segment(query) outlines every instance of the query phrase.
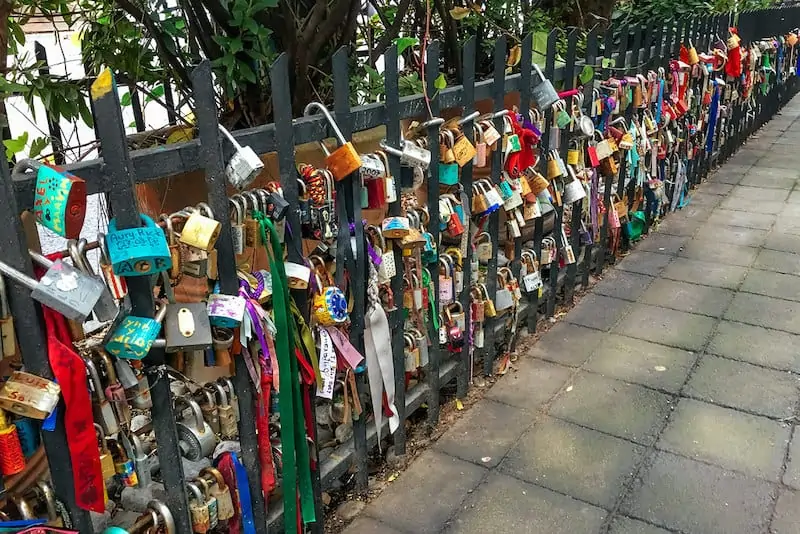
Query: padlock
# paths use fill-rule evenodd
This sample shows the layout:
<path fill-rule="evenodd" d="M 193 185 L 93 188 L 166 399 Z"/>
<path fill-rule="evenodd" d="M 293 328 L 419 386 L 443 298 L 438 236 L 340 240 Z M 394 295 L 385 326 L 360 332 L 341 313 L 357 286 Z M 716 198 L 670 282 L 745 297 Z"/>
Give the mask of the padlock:
<path fill-rule="evenodd" d="M 94 306 L 102 294 L 105 285 L 98 280 L 88 277 L 76 269 L 60 260 L 52 261 L 37 253 L 29 250 L 29 254 L 35 262 L 48 269 L 46 273 L 38 282 L 0 261 L 0 271 L 12 280 L 32 290 L 31 297 L 41 303 L 63 315 L 68 319 L 83 322 L 91 313 Z"/>
<path fill-rule="evenodd" d="M 410 373 L 416 371 L 420 366 L 420 352 L 417 346 L 413 335 L 409 333 L 404 333 L 404 368 L 405 372 Z"/>
<path fill-rule="evenodd" d="M 572 167 L 568 165 L 567 167 L 568 173 L 571 179 L 564 184 L 564 189 L 563 200 L 564 204 L 571 204 L 586 197 L 586 191 L 581 181 L 577 177 Z"/>
<path fill-rule="evenodd" d="M 518 208 L 523 205 L 523 200 L 519 189 L 504 170 L 502 177 L 503 176 L 500 186 L 501 190 L 501 195 L 504 190 L 507 192 L 507 196 L 503 194 L 503 206 L 507 213 Z"/>
<path fill-rule="evenodd" d="M 217 293 L 213 293 L 208 296 L 207 313 L 211 325 L 220 327 L 235 328 L 239 326 L 244 318 L 246 302 L 243 297 L 236 295 L 229 295 Z"/>
<path fill-rule="evenodd" d="M 136 473 L 135 464 L 128 454 L 119 440 L 110 440 L 110 447 L 115 464 L 115 471 L 118 479 L 123 486 L 128 487 L 136 487 L 138 484 L 138 477 Z M 124 434 L 120 434 L 121 438 Z"/>
<path fill-rule="evenodd" d="M 189 215 L 184 224 L 180 234 L 179 241 L 189 246 L 205 252 L 211 251 L 215 245 L 221 229 L 221 224 L 213 218 L 213 214 L 207 203 L 199 203 L 196 208 L 188 208 L 183 211 L 188 211 Z"/>
<path fill-rule="evenodd" d="M 439 183 L 450 186 L 458 184 L 459 176 L 459 166 L 455 161 L 455 157 L 453 153 L 453 147 L 454 141 L 452 132 L 445 130 L 439 134 L 444 141 L 441 145 L 445 149 L 441 156 L 441 160 L 439 163 Z"/>
<path fill-rule="evenodd" d="M 203 497 L 205 506 L 207 507 L 209 514 L 209 529 L 212 530 L 216 528 L 219 522 L 218 509 L 218 502 L 216 497 L 211 492 L 211 483 L 203 477 L 196 477 L 193 481 L 201 490 Z"/>
<path fill-rule="evenodd" d="M 130 316 L 124 317 L 115 328 L 110 329 L 104 346 L 107 352 L 119 358 L 140 360 L 147 356 L 149 351 L 161 330 L 161 323 L 166 315 L 167 309 L 167 304 L 163 302 L 153 318 Z"/>
<path fill-rule="evenodd" d="M 225 388 L 228 396 L 228 400 L 233 409 L 235 417 L 237 424 L 240 420 L 239 405 L 238 397 L 234 388 L 231 380 L 227 377 L 222 377 L 217 380 L 218 383 L 222 384 Z"/>
<path fill-rule="evenodd" d="M 119 300 L 124 298 L 128 293 L 127 284 L 124 278 L 114 273 L 112 265 L 108 257 L 104 233 L 98 233 L 97 239 L 98 243 L 98 248 L 100 252 L 100 260 L 99 262 L 102 274 L 106 285 L 111 292 L 115 299 Z"/>
<path fill-rule="evenodd" d="M 235 440 L 238 435 L 238 430 L 234 411 L 228 400 L 228 396 L 223 385 L 215 381 L 215 383 L 206 383 L 205 388 L 212 388 L 216 395 L 215 399 L 217 407 L 221 438 L 227 440 Z"/>
<path fill-rule="evenodd" d="M 511 119 L 508 115 L 503 115 L 504 125 L 504 132 L 502 145 L 503 153 L 508 154 L 515 153 L 521 151 L 521 143 L 518 134 L 514 133 L 513 125 Z"/>
<path fill-rule="evenodd" d="M 569 127 L 572 123 L 572 117 L 566 110 L 566 104 L 562 99 L 556 102 L 554 109 L 554 118 L 555 122 L 559 128 L 563 129 Z"/>
<path fill-rule="evenodd" d="M 324 142 L 319 142 L 325 154 L 325 162 L 326 166 L 333 176 L 335 180 L 340 181 L 358 170 L 362 164 L 361 160 L 355 148 L 351 142 L 346 141 L 341 131 L 326 107 L 322 104 L 318 102 L 311 102 L 304 108 L 304 116 L 310 116 L 312 110 L 316 109 L 320 111 L 328 123 L 340 145 L 333 153 L 329 152 Z"/>
<path fill-rule="evenodd" d="M 154 499 L 148 502 L 147 506 L 148 510 L 146 516 L 151 518 L 152 522 L 152 527 L 155 532 L 166 534 L 175 534 L 177 531 L 175 525 L 174 519 L 168 507 L 162 502 Z M 149 523 L 145 523 L 149 528 Z M 125 534 L 123 533 L 113 533 L 116 534 Z M 111 534 L 107 532 L 103 534 Z"/>
<path fill-rule="evenodd" d="M 257 189 L 257 193 L 262 199 L 265 214 L 271 218 L 276 224 L 276 229 L 279 222 L 283 223 L 290 206 L 284 195 L 283 190 L 278 182 L 269 182 L 266 186 L 266 190 Z"/>
<path fill-rule="evenodd" d="M 454 268 L 452 258 L 446 254 L 441 254 L 439 258 L 439 305 L 442 306 L 453 302 L 454 296 L 454 279 L 453 281 Z"/>
<path fill-rule="evenodd" d="M 104 389 L 97 368 L 91 359 L 84 357 L 84 362 L 93 394 L 92 401 L 92 409 L 94 418 L 102 427 L 106 435 L 116 434 L 119 430 L 119 424 L 112 405 L 106 397 Z"/>
<path fill-rule="evenodd" d="M 395 148 L 388 145 L 384 139 L 379 144 L 382 149 L 387 153 L 399 158 L 401 165 L 423 170 L 429 168 L 431 161 L 431 152 L 425 148 L 421 147 L 410 140 L 402 140 L 402 149 Z"/>
<path fill-rule="evenodd" d="M 232 362 L 230 351 L 234 340 L 234 330 L 230 328 L 220 327 L 212 327 L 212 348 L 214 360 L 214 364 L 219 367 L 228 367 Z"/>
<path fill-rule="evenodd" d="M 503 199 L 496 186 L 491 184 L 488 180 L 484 179 L 479 181 L 485 186 L 483 190 L 489 205 L 488 213 L 492 213 L 498 209 L 503 205 Z"/>
<path fill-rule="evenodd" d="M 172 218 L 180 214 L 180 213 L 171 215 L 163 214 L 159 215 L 159 223 L 163 223 L 164 227 L 164 233 L 167 241 L 170 254 L 171 266 L 167 271 L 170 279 L 178 283 L 183 271 L 183 246 L 177 242 L 172 222 Z"/>
<path fill-rule="evenodd" d="M 512 291 L 509 287 L 509 282 L 506 278 L 506 276 L 499 268 L 497 278 L 497 288 L 494 301 L 496 311 L 499 313 L 506 311 L 513 307 L 514 303 L 514 297 Z"/>
<path fill-rule="evenodd" d="M 23 159 L 14 166 L 14 173 L 24 173 L 29 170 L 36 172 L 35 194 L 33 208 L 33 215 L 38 222 L 62 237 L 69 239 L 79 239 L 85 216 L 87 199 L 87 189 L 85 181 L 66 171 L 60 170 L 32 159 Z"/>
<path fill-rule="evenodd" d="M 103 279 L 95 274 L 90 262 L 86 256 L 86 248 L 88 244 L 86 239 L 77 240 L 68 240 L 67 247 L 73 262 L 73 266 L 89 277 L 94 278 L 102 283 L 104 287 L 100 297 L 92 310 L 98 322 L 104 322 L 111 321 L 115 319 L 119 311 L 116 300 L 108 287 L 106 287 Z"/>
<path fill-rule="evenodd" d="M 22 445 L 15 425 L 11 424 L 5 412 L 0 408 L 0 475 L 9 477 L 23 471 L 26 465 L 25 457 L 23 453 Z"/>
<path fill-rule="evenodd" d="M 484 328 L 482 323 L 473 323 L 473 343 L 475 348 L 485 348 L 485 335 Z"/>
<path fill-rule="evenodd" d="M 17 352 L 17 345 L 13 317 L 10 312 L 9 304 L 5 284 L 4 278 L 0 275 L 0 348 L 2 348 L 2 352 L 0 352 L 0 361 L 4 358 L 10 358 L 15 356 Z"/>
<path fill-rule="evenodd" d="M 152 482 L 151 465 L 152 462 L 139 438 L 135 433 L 130 432 L 130 442 L 134 459 L 135 471 L 139 487 L 144 489 L 149 488 Z"/>
<path fill-rule="evenodd" d="M 361 207 L 367 209 L 382 209 L 386 204 L 386 177 L 388 173 L 387 167 L 377 154 L 366 154 L 361 156 L 362 162 L 360 173 L 362 184 L 361 193 L 362 197 Z"/>
<path fill-rule="evenodd" d="M 473 285 L 470 290 L 471 322 L 483 322 L 485 318 L 485 305 L 481 289 L 477 286 Z"/>
<path fill-rule="evenodd" d="M 184 457 L 192 461 L 197 461 L 204 457 L 211 455 L 217 442 L 216 436 L 204 419 L 202 410 L 198 403 L 192 399 L 182 396 L 175 399 L 176 407 L 188 407 L 189 412 L 186 416 L 182 410 L 176 410 L 176 415 L 180 418 L 176 426 L 180 443 L 180 447 Z"/>
<path fill-rule="evenodd" d="M 219 131 L 227 138 L 234 148 L 234 153 L 226 166 L 225 173 L 227 179 L 229 183 L 239 190 L 243 189 L 253 182 L 259 174 L 265 165 L 251 147 L 240 145 L 226 128 L 218 124 Z"/>
<path fill-rule="evenodd" d="M 126 426 L 130 424 L 131 420 L 131 412 L 123 385 L 118 379 L 115 367 L 110 357 L 103 349 L 99 349 L 94 352 L 99 357 L 101 368 L 104 369 L 108 384 L 104 391 L 106 399 L 110 402 L 113 408 L 119 422 Z"/>
<path fill-rule="evenodd" d="M 494 301 L 489 297 L 488 289 L 486 288 L 485 284 L 482 283 L 477 285 L 481 289 L 484 305 L 484 316 L 487 317 L 492 318 L 496 316 L 497 312 Z"/>
<path fill-rule="evenodd" d="M 95 431 L 99 446 L 100 454 L 100 461 L 103 478 L 104 481 L 114 476 L 116 472 L 115 469 L 114 460 L 108 448 L 106 440 L 106 435 L 101 425 L 94 423 Z"/>
<path fill-rule="evenodd" d="M 551 182 L 560 177 L 563 176 L 559 162 L 560 157 L 557 150 L 550 150 L 547 155 L 547 180 Z"/>
<path fill-rule="evenodd" d="M 532 167 L 525 171 L 532 193 L 537 196 L 548 188 L 549 184 L 548 180 Z"/>
<path fill-rule="evenodd" d="M 556 103 L 559 99 L 558 94 L 550 81 L 544 75 L 538 65 L 534 63 L 533 67 L 540 81 L 532 89 L 532 97 L 540 111 L 544 112 Z"/>
<path fill-rule="evenodd" d="M 493 247 L 490 235 L 486 232 L 482 232 L 475 237 L 476 256 L 479 261 L 483 262 L 487 262 L 492 258 L 493 252 Z"/>
<path fill-rule="evenodd" d="M 205 303 L 168 303 L 166 316 L 164 320 L 164 327 L 166 343 L 165 349 L 167 353 L 189 350 L 203 350 L 212 346 L 212 339 L 210 323 Z"/>
<path fill-rule="evenodd" d="M 0 388 L 0 408 L 20 416 L 41 419 L 45 419 L 53 410 L 60 400 L 61 388 L 57 383 L 38 376 L 20 371 L 14 371 L 11 376 Z"/>
<path fill-rule="evenodd" d="M 481 181 L 475 182 L 472 187 L 472 191 L 471 212 L 476 216 L 487 213 L 490 207 L 483 191 L 483 186 Z"/>
<path fill-rule="evenodd" d="M 219 470 L 212 467 L 208 467 L 200 470 L 200 476 L 211 483 L 210 492 L 217 500 L 218 506 L 218 517 L 219 521 L 226 521 L 230 519 L 235 515 L 235 511 L 232 500 L 230 488 L 226 485 L 225 480 Z"/>
<path fill-rule="evenodd" d="M 519 225 L 515 219 L 508 219 L 506 222 L 507 227 L 509 236 L 514 239 L 521 237 L 521 233 Z"/>
<path fill-rule="evenodd" d="M 460 129 L 455 132 L 455 142 L 453 146 L 453 152 L 455 156 L 455 160 L 459 167 L 464 167 L 466 164 L 471 162 L 477 154 L 476 148 L 469 140 Z"/>
<path fill-rule="evenodd" d="M 117 230 L 115 218 L 108 223 L 108 233 L 106 237 L 106 243 L 108 256 L 112 264 L 114 273 L 121 276 L 141 276 L 150 275 L 170 269 L 171 265 L 171 258 L 165 235 L 150 217 L 141 213 L 140 217 L 145 226 Z"/>
<path fill-rule="evenodd" d="M 389 203 L 390 204 L 397 201 L 397 191 L 395 179 L 391 172 L 390 165 L 388 161 L 388 157 L 383 150 L 378 150 L 374 153 L 380 159 L 383 164 L 385 169 L 384 180 L 384 188 L 385 196 L 383 204 Z"/>
<path fill-rule="evenodd" d="M 209 531 L 210 527 L 210 523 L 209 510 L 205 503 L 203 495 L 199 487 L 195 483 L 187 482 L 186 485 L 189 490 L 188 494 L 189 498 L 189 508 L 193 533 L 203 534 Z"/>
<path fill-rule="evenodd" d="M 197 396 L 197 402 L 200 404 L 204 420 L 215 434 L 220 434 L 220 421 L 218 408 L 213 393 L 207 388 L 198 389 Z"/>
<path fill-rule="evenodd" d="M 476 167 L 485 167 L 487 163 L 487 145 L 484 138 L 483 130 L 477 125 L 473 125 L 473 129 L 475 138 L 475 155 L 473 158 L 473 165 Z"/>

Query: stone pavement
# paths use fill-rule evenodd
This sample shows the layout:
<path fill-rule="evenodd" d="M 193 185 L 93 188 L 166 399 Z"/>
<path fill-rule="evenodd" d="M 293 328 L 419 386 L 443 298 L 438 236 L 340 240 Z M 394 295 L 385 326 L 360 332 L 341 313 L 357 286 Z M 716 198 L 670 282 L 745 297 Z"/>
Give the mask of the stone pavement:
<path fill-rule="evenodd" d="M 502 378 L 427 451 L 422 453 L 347 530 L 346 534 L 493 533 L 579 534 L 588 533 L 637 534 L 711 534 L 800 533 L 800 428 L 796 429 L 800 379 L 800 102 L 799 96 L 694 193 L 690 205 L 673 215 L 602 279 L 583 300 L 519 359 L 517 373 Z"/>

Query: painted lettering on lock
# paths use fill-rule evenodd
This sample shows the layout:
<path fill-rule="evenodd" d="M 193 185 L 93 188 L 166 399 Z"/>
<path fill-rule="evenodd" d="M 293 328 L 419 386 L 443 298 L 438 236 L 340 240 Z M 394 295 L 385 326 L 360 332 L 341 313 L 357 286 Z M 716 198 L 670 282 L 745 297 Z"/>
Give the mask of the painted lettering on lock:
<path fill-rule="evenodd" d="M 37 172 L 37 183 L 34 204 L 34 215 L 38 220 L 58 234 L 63 235 L 65 230 L 66 203 L 73 183 L 71 178 L 46 165 L 41 165 Z"/>

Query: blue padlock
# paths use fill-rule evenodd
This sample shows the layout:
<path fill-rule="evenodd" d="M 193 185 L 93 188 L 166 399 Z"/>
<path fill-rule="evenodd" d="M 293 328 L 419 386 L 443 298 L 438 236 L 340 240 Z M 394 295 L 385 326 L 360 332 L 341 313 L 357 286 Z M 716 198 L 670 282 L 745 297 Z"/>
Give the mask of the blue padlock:
<path fill-rule="evenodd" d="M 26 458 L 30 458 L 37 450 L 40 442 L 40 425 L 39 421 L 25 417 L 21 417 L 14 422 L 16 427 L 23 454 Z"/>
<path fill-rule="evenodd" d="M 167 310 L 167 306 L 162 304 L 154 318 L 149 318 L 133 316 L 126 316 L 114 330 L 105 346 L 107 352 L 119 358 L 140 360 L 146 357 L 153 344 L 161 330 L 161 325 Z"/>
<path fill-rule="evenodd" d="M 154 274 L 170 269 L 172 265 L 172 261 L 166 236 L 150 217 L 141 213 L 140 217 L 145 226 L 121 230 L 117 230 L 115 218 L 108 223 L 108 232 L 105 239 L 108 255 L 113 267 L 113 272 L 119 276 L 141 276 Z"/>
<path fill-rule="evenodd" d="M 450 185 L 450 186 L 458 184 L 459 178 L 459 166 L 455 163 L 439 163 L 439 183 L 445 185 Z"/>

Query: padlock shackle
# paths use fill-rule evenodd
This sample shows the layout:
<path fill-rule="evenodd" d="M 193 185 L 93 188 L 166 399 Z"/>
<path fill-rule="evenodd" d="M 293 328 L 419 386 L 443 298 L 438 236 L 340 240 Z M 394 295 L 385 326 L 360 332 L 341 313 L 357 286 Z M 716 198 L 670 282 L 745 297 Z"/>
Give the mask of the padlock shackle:
<path fill-rule="evenodd" d="M 460 119 L 457 123 L 460 126 L 473 121 L 481 115 L 478 111 L 475 111 Z"/>
<path fill-rule="evenodd" d="M 402 150 L 398 149 L 387 144 L 386 139 L 382 139 L 379 143 L 379 146 L 387 153 L 399 158 L 403 156 Z"/>
<path fill-rule="evenodd" d="M 186 486 L 190 491 L 194 498 L 199 504 L 204 505 L 205 503 L 205 499 L 202 492 L 198 486 L 193 482 L 186 482 Z"/>
<path fill-rule="evenodd" d="M 106 435 L 104 430 L 100 424 L 94 422 L 93 426 L 94 426 L 97 439 L 100 444 L 101 453 L 106 453 L 110 454 L 106 440 Z"/>
<path fill-rule="evenodd" d="M 32 290 L 36 289 L 38 282 L 32 278 L 15 269 L 1 261 L 0 262 L 0 272 L 14 281 L 27 288 Z"/>
<path fill-rule="evenodd" d="M 218 124 L 218 128 L 221 133 L 227 138 L 234 147 L 237 152 L 243 149 L 242 145 L 238 143 L 231 133 L 225 128 L 220 124 Z"/>
<path fill-rule="evenodd" d="M 217 406 L 228 406 L 229 404 L 228 397 L 224 387 L 220 383 L 216 382 L 209 382 L 205 384 L 205 388 L 211 387 L 215 389 L 217 396 Z"/>
<path fill-rule="evenodd" d="M 48 519 L 52 522 L 58 520 L 59 514 L 56 506 L 55 495 L 52 486 L 45 480 L 39 480 L 37 485 L 43 496 L 45 501 L 48 515 Z"/>
<path fill-rule="evenodd" d="M 82 357 L 84 364 L 89 373 L 90 380 L 92 380 L 94 392 L 97 397 L 97 401 L 102 403 L 107 400 L 97 368 L 91 358 Z"/>
<path fill-rule="evenodd" d="M 199 473 L 201 477 L 211 476 L 214 480 L 221 492 L 228 488 L 227 487 L 224 478 L 219 470 L 213 467 L 204 467 Z"/>
<path fill-rule="evenodd" d="M 307 117 L 312 115 L 312 110 L 317 109 L 324 116 L 333 131 L 336 138 L 343 147 L 347 142 L 344 136 L 327 108 L 322 103 L 316 102 L 310 102 L 304 109 L 303 115 Z M 323 141 L 319 142 L 327 152 L 327 148 L 325 146 Z"/>
<path fill-rule="evenodd" d="M 4 277 L 0 275 L 0 318 L 6 318 L 10 316 L 10 306 L 9 306 L 7 290 Z"/>
<path fill-rule="evenodd" d="M 38 172 L 38 169 L 43 165 L 40 161 L 33 159 L 29 158 L 25 158 L 16 163 L 12 170 L 12 174 L 24 174 L 30 170 L 34 172 Z"/>
<path fill-rule="evenodd" d="M 176 530 L 174 519 L 168 507 L 162 502 L 158 500 L 152 500 L 147 504 L 148 509 L 154 511 L 161 521 L 163 521 L 164 534 L 174 534 Z M 157 528 L 159 525 L 156 525 Z"/>

